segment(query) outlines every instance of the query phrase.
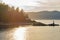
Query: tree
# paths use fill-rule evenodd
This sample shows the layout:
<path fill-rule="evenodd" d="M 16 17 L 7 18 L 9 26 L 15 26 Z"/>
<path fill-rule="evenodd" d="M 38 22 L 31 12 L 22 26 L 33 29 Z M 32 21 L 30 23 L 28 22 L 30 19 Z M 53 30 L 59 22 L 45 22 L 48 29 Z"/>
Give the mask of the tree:
<path fill-rule="evenodd" d="M 8 9 L 8 5 L 5 5 L 0 3 L 0 22 L 6 22 L 7 20 L 7 14 L 6 16 Z"/>

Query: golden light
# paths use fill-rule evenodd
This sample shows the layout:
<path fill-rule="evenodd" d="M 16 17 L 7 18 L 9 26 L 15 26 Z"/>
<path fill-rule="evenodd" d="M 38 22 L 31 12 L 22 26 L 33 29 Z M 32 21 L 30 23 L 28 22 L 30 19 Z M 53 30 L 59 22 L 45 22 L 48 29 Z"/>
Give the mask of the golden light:
<path fill-rule="evenodd" d="M 17 28 L 15 32 L 14 33 L 14 40 L 25 40 L 26 39 L 25 36 L 27 28 Z"/>

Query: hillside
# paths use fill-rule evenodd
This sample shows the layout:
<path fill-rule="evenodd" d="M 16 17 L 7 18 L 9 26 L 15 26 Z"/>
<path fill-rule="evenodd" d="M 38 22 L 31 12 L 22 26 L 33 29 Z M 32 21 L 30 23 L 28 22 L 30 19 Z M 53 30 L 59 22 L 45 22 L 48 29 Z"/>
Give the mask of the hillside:
<path fill-rule="evenodd" d="M 60 12 L 58 11 L 41 11 L 39 12 L 28 12 L 30 18 L 33 19 L 60 19 Z"/>

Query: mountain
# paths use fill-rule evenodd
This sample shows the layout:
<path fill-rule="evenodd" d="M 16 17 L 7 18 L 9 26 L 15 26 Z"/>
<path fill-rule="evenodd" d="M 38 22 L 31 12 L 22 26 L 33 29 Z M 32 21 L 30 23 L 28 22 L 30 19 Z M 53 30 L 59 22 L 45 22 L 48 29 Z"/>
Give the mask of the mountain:
<path fill-rule="evenodd" d="M 34 19 L 60 19 L 60 12 L 58 11 L 42 11 L 38 12 L 27 12 L 29 16 L 29 18 Z"/>

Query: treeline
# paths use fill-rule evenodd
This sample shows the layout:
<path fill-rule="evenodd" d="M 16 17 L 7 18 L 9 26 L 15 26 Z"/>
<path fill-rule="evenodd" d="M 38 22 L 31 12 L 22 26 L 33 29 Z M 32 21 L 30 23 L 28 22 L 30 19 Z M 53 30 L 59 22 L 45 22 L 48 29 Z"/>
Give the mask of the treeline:
<path fill-rule="evenodd" d="M 30 20 L 26 14 L 24 13 L 23 9 L 19 11 L 19 10 L 18 6 L 15 10 L 14 7 L 10 7 L 7 5 L 3 3 L 0 3 L 0 23 L 22 23 L 26 22 Z"/>

